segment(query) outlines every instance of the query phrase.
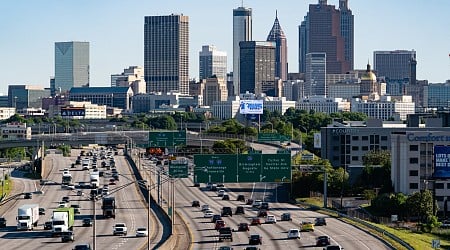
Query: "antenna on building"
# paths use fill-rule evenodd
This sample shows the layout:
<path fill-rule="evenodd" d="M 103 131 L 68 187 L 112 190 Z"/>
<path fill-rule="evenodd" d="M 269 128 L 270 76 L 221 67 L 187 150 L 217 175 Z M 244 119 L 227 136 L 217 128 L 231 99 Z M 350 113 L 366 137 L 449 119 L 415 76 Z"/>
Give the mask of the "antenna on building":
<path fill-rule="evenodd" d="M 241 0 L 241 7 L 244 7 L 243 2 L 243 0 Z"/>

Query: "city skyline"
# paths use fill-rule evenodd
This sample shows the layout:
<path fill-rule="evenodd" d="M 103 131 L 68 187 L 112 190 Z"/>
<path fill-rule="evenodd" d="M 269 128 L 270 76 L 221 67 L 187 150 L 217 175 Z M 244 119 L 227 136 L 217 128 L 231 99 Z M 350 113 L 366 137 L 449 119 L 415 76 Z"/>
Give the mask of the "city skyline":
<path fill-rule="evenodd" d="M 55 75 L 54 68 L 54 43 L 66 41 L 86 41 L 90 43 L 90 86 L 110 86 L 110 75 L 133 65 L 144 66 L 143 21 L 145 16 L 179 14 L 188 15 L 190 20 L 189 51 L 189 78 L 198 78 L 198 53 L 204 45 L 214 45 L 220 50 L 228 53 L 228 71 L 232 71 L 232 56 L 233 10 L 241 5 L 241 1 L 212 1 L 198 0 L 198 5 L 170 0 L 162 2 L 130 1 L 134 4 L 123 5 L 120 0 L 63 2 L 44 0 L 39 2 L 17 1 L 4 3 L 4 9 L 9 9 L 0 18 L 0 26 L 7 37 L 0 42 L 0 65 L 3 75 L 0 85 L 0 93 L 7 94 L 7 85 L 37 85 L 49 88 L 50 77 Z M 349 6 L 355 17 L 355 38 L 354 69 L 364 69 L 368 60 L 373 65 L 373 52 L 379 50 L 415 50 L 417 54 L 417 79 L 427 79 L 432 83 L 443 83 L 450 78 L 450 60 L 449 56 L 450 32 L 446 32 L 447 11 L 450 7 L 450 1 L 437 0 L 432 3 L 418 0 L 408 1 L 371 0 L 363 1 L 349 0 Z M 253 1 L 244 1 L 244 6 L 252 8 L 253 40 L 264 41 L 273 24 L 273 20 L 276 11 L 288 41 L 289 72 L 298 72 L 298 27 L 308 11 L 309 4 L 315 4 L 319 1 L 285 1 L 281 3 Z M 339 6 L 339 0 L 329 0 L 328 4 Z M 424 13 L 431 14 L 433 18 L 424 18 Z M 214 26 L 207 25 L 214 22 Z"/>

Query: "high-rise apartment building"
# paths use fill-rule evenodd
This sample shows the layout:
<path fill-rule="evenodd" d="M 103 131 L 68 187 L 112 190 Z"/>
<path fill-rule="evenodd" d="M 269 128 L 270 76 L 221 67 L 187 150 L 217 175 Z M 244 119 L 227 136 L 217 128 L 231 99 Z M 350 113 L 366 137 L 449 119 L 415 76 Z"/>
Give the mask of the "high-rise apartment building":
<path fill-rule="evenodd" d="M 73 41 L 69 42 L 55 42 L 55 68 L 54 85 L 51 91 L 53 93 L 66 93 L 73 87 L 89 87 L 89 74 L 90 70 L 89 61 L 89 42 L 82 42 Z"/>
<path fill-rule="evenodd" d="M 275 84 L 275 54 L 276 46 L 275 42 L 257 41 L 242 41 L 240 44 L 240 88 L 239 92 L 244 93 L 248 92 L 255 93 L 256 85 L 264 85 L 268 83 Z M 260 86 L 258 89 L 262 89 Z"/>
<path fill-rule="evenodd" d="M 328 5 L 326 0 L 319 0 L 319 4 L 309 4 L 309 11 L 299 27 L 299 72 L 304 73 L 306 69 L 306 53 L 326 53 L 327 63 L 327 73 L 334 74 L 341 74 L 352 70 L 353 60 L 353 32 L 354 28 L 352 11 L 348 9 L 347 1 L 343 0 L 340 1 L 340 9 L 335 9 L 335 5 Z"/>
<path fill-rule="evenodd" d="M 146 16 L 144 26 L 144 74 L 147 87 L 147 92 L 161 92 L 166 93 L 172 91 L 177 91 L 183 94 L 188 94 L 189 90 L 189 16 L 177 15 L 172 14 L 167 16 Z"/>
<path fill-rule="evenodd" d="M 215 75 L 219 78 L 226 79 L 227 75 L 227 56 L 226 52 L 218 51 L 215 46 L 210 45 L 202 46 L 202 51 L 199 52 L 199 75 L 200 79 L 205 79 Z"/>
<path fill-rule="evenodd" d="M 309 97 L 314 96 L 321 96 L 326 97 L 327 95 L 326 74 L 327 70 L 327 57 L 326 53 L 307 53 L 306 56 L 305 90 L 305 96 Z"/>
<path fill-rule="evenodd" d="M 233 77 L 234 93 L 237 97 L 240 93 L 240 50 L 239 43 L 242 41 L 252 41 L 252 8 L 239 7 L 233 10 Z"/>
<path fill-rule="evenodd" d="M 416 73 L 416 51 L 412 50 L 411 51 L 405 50 L 397 50 L 393 51 L 374 51 L 374 69 L 379 77 L 385 77 L 387 82 L 392 81 L 397 81 L 406 79 L 410 79 L 415 78 L 413 80 L 415 83 Z"/>
<path fill-rule="evenodd" d="M 287 40 L 285 35 L 279 23 L 278 17 L 276 13 L 275 21 L 272 28 L 267 38 L 267 41 L 276 42 L 276 49 L 275 53 L 276 57 L 275 72 L 275 77 L 284 81 L 287 80 L 288 69 L 287 56 Z"/>

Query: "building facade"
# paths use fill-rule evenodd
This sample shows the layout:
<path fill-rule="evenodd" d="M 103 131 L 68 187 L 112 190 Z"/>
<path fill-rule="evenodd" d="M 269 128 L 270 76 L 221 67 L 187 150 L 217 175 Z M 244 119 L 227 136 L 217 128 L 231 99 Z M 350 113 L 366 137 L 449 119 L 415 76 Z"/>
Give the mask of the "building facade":
<path fill-rule="evenodd" d="M 0 126 L 0 140 L 14 140 L 19 139 L 17 140 L 24 139 L 31 139 L 31 127 L 27 127 L 26 123 L 8 123 Z"/>
<path fill-rule="evenodd" d="M 316 96 L 320 96 L 327 97 L 327 84 L 326 77 L 327 67 L 326 69 L 327 63 L 327 58 L 326 53 L 307 53 L 306 56 L 306 62 L 305 81 L 306 85 L 305 86 L 305 94 L 307 97 Z"/>
<path fill-rule="evenodd" d="M 88 101 L 94 104 L 101 105 L 105 105 L 108 107 L 112 107 L 119 108 L 125 111 L 131 111 L 131 97 L 133 96 L 133 92 L 130 87 L 90 87 L 88 88 L 82 87 L 78 88 L 72 88 L 69 93 L 69 101 L 85 102 Z"/>
<path fill-rule="evenodd" d="M 385 78 L 387 82 L 394 81 L 409 79 L 414 78 L 415 83 L 416 71 L 415 73 L 416 59 L 416 51 L 412 50 L 411 51 L 405 50 L 395 50 L 393 51 L 374 51 L 374 69 L 377 73 L 377 75 Z"/>
<path fill-rule="evenodd" d="M 215 46 L 210 45 L 202 46 L 202 51 L 199 52 L 199 79 L 205 79 L 211 77 L 215 74 L 217 78 L 227 79 L 227 56 L 226 52 L 218 51 Z"/>
<path fill-rule="evenodd" d="M 450 80 L 445 83 L 441 83 L 431 84 L 424 86 L 423 91 L 423 95 L 424 105 L 422 105 L 426 108 L 436 108 L 434 109 L 443 108 L 449 108 L 450 106 Z"/>
<path fill-rule="evenodd" d="M 42 99 L 50 96 L 50 90 L 44 88 L 40 86 L 26 85 L 8 85 L 8 101 L 9 107 L 13 107 L 17 109 L 16 110 L 28 108 L 42 108 Z"/>
<path fill-rule="evenodd" d="M 146 93 L 146 85 L 144 77 L 144 71 L 142 67 L 138 66 L 130 66 L 130 67 L 126 69 L 125 68 L 123 72 L 119 74 L 111 75 L 111 87 L 131 87 L 132 90 L 135 95 L 137 94 Z"/>
<path fill-rule="evenodd" d="M 352 70 L 351 65 L 354 64 L 348 60 L 352 58 L 353 50 L 353 15 L 349 9 L 346 0 L 341 9 L 335 9 L 335 5 L 328 5 L 326 0 L 320 0 L 318 4 L 309 4 L 309 11 L 299 27 L 299 72 L 304 73 L 306 69 L 306 54 L 311 53 L 325 53 L 327 57 L 327 73 L 338 74 L 345 73 Z M 344 17 L 341 11 L 346 13 Z M 345 24 L 341 28 L 341 22 Z"/>
<path fill-rule="evenodd" d="M 240 87 L 240 61 L 241 63 L 240 56 L 240 42 L 245 41 L 252 41 L 252 8 L 239 7 L 233 10 L 233 79 L 234 95 L 239 96 L 241 88 Z"/>
<path fill-rule="evenodd" d="M 305 110 L 308 112 L 312 110 L 316 112 L 326 113 L 328 114 L 342 112 L 346 112 L 350 111 L 350 102 L 344 99 L 340 98 L 327 98 L 319 96 L 305 98 L 297 102 L 295 106 L 296 109 Z"/>
<path fill-rule="evenodd" d="M 145 81 L 147 85 L 146 92 L 164 92 L 177 91 L 183 94 L 188 94 L 189 89 L 189 20 L 188 16 L 174 14 L 166 16 L 146 16 L 144 26 L 144 71 Z"/>
<path fill-rule="evenodd" d="M 365 114 L 371 118 L 385 120 L 395 120 L 397 121 L 402 120 L 406 120 L 408 114 L 415 114 L 415 104 L 412 100 L 411 96 L 381 96 L 381 100 L 364 100 L 357 98 L 352 99 L 351 106 L 351 112 L 360 112 Z"/>
<path fill-rule="evenodd" d="M 267 38 L 267 41 L 274 42 L 276 43 L 275 58 L 275 77 L 283 81 L 287 80 L 288 69 L 287 50 L 287 40 L 285 35 L 279 23 L 278 17 L 276 15 L 274 23 L 272 28 Z"/>
<path fill-rule="evenodd" d="M 0 107 L 0 120 L 4 120 L 8 119 L 16 114 L 16 109 L 12 107 L 13 108 L 9 107 Z"/>
<path fill-rule="evenodd" d="M 351 10 L 348 6 L 348 0 L 339 0 L 340 22 L 341 35 L 344 39 L 344 54 L 345 60 L 349 62 L 351 71 L 354 67 L 354 17 Z"/>
<path fill-rule="evenodd" d="M 217 101 L 226 101 L 228 97 L 228 95 L 226 83 L 224 79 L 222 78 L 212 77 L 210 77 L 206 79 L 203 90 L 203 105 L 208 106 L 212 106 L 213 103 Z"/>
<path fill-rule="evenodd" d="M 248 92 L 255 93 L 256 85 L 261 84 L 264 82 L 275 82 L 275 53 L 276 45 L 274 42 L 248 41 L 244 41 L 240 43 L 240 93 L 244 93 Z"/>
<path fill-rule="evenodd" d="M 73 41 L 69 42 L 55 42 L 55 65 L 54 88 L 50 92 L 57 94 L 66 93 L 73 87 L 89 87 L 90 66 L 89 59 L 89 42 L 84 42 Z"/>

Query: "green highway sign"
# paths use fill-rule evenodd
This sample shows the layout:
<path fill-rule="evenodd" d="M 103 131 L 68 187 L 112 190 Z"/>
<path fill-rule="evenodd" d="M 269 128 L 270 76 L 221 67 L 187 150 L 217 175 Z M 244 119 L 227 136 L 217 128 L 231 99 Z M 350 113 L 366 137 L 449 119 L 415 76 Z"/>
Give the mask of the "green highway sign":
<path fill-rule="evenodd" d="M 185 161 L 179 161 L 173 160 L 175 161 L 171 161 L 169 165 L 169 176 L 173 178 L 188 178 L 188 163 Z"/>
<path fill-rule="evenodd" d="M 195 166 L 194 173 L 194 182 L 206 183 L 209 182 L 235 183 L 252 182 L 291 182 L 291 154 L 265 154 L 257 153 L 255 154 L 226 154 L 204 155 L 194 155 L 194 162 Z"/>
<path fill-rule="evenodd" d="M 152 147 L 168 147 L 181 146 L 185 146 L 186 144 L 186 131 L 184 130 L 182 131 L 149 131 L 149 146 Z"/>
<path fill-rule="evenodd" d="M 281 142 L 286 141 L 290 141 L 290 136 L 288 136 L 276 133 L 259 133 L 258 136 L 258 142 L 268 142 L 279 141 Z"/>

